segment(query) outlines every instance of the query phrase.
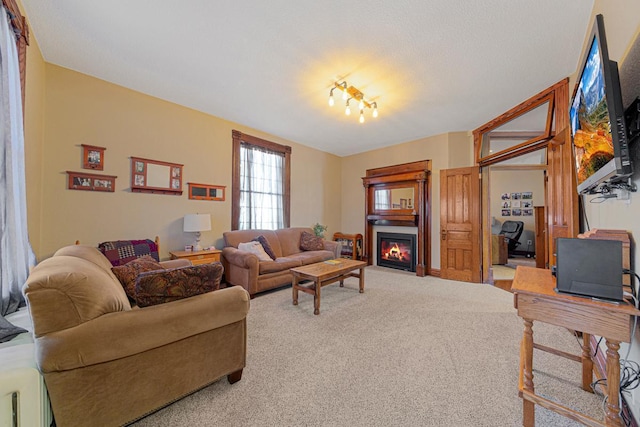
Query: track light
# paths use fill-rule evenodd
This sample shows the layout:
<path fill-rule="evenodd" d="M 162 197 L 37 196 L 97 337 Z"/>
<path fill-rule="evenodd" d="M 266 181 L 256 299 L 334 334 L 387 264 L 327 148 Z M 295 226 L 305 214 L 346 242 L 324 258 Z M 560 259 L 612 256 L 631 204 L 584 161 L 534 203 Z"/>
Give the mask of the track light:
<path fill-rule="evenodd" d="M 348 117 L 351 113 L 349 102 L 353 99 L 358 100 L 358 108 L 360 112 L 359 119 L 360 123 L 364 123 L 364 110 L 368 108 L 372 109 L 372 115 L 375 119 L 378 116 L 377 102 L 370 102 L 366 100 L 363 93 L 353 86 L 348 86 L 346 81 L 335 82 L 333 87 L 330 89 L 329 100 L 329 105 L 332 106 L 335 104 L 333 93 L 335 89 L 339 89 L 342 93 L 342 98 L 346 103 L 345 113 Z"/>

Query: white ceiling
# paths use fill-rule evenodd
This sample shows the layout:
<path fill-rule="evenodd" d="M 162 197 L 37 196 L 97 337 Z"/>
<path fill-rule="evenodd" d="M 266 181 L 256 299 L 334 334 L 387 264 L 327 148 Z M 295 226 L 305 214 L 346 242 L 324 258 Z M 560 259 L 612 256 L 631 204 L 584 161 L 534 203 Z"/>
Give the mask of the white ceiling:
<path fill-rule="evenodd" d="M 22 0 L 32 30 L 46 61 L 340 156 L 344 156 L 447 132 L 472 130 L 576 71 L 594 0 L 453 0 L 441 1 L 413 0 L 388 1 L 382 0 L 183 0 L 123 0 L 101 1 L 73 0 Z M 378 104 L 380 116 L 374 120 L 367 111 L 365 124 L 359 124 L 357 114 L 346 117 L 341 100 L 332 108 L 327 105 L 329 91 L 336 79 L 345 79 Z"/>

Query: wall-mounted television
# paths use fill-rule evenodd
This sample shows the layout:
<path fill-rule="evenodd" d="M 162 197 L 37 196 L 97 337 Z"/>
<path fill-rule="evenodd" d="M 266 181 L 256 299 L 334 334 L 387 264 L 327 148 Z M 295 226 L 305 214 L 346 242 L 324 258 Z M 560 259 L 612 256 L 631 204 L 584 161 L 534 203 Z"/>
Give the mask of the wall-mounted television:
<path fill-rule="evenodd" d="M 609 59 L 604 26 L 603 15 L 597 15 L 583 55 L 576 85 L 570 104 L 570 116 L 573 152 L 575 159 L 578 193 L 583 194 L 602 192 L 601 187 L 625 180 L 633 173 L 628 144 L 628 137 L 625 122 L 617 63 Z"/>

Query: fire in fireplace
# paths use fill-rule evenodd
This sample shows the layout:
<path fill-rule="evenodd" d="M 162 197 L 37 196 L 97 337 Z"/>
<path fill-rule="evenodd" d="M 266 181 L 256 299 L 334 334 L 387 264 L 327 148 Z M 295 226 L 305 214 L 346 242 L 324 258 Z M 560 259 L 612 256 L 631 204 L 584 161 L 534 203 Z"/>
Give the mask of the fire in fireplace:
<path fill-rule="evenodd" d="M 416 236 L 412 234 L 396 233 L 391 233 L 377 232 L 377 265 L 414 272 L 416 271 Z"/>

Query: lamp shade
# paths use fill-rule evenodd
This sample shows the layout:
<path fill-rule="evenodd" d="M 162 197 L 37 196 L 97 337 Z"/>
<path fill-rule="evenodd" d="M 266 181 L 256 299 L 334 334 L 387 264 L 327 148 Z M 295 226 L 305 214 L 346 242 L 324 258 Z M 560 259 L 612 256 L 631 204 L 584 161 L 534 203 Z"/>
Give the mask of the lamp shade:
<path fill-rule="evenodd" d="M 184 216 L 183 232 L 196 232 L 207 231 L 211 230 L 211 218 L 210 214 L 188 214 Z"/>

